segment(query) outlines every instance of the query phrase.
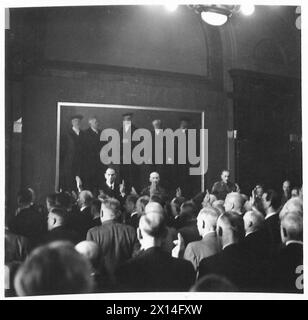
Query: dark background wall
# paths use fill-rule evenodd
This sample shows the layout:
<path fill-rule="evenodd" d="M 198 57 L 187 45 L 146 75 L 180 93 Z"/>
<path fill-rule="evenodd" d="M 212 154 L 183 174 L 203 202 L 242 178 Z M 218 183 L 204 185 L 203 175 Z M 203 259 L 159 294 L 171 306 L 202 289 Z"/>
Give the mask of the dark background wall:
<path fill-rule="evenodd" d="M 20 186 L 31 186 L 36 190 L 39 202 L 54 189 L 56 148 L 56 109 L 58 101 L 117 104 L 205 110 L 205 125 L 209 130 L 209 169 L 205 180 L 209 187 L 218 178 L 221 168 L 230 167 L 233 179 L 239 179 L 244 169 L 237 159 L 237 139 L 227 137 L 227 130 L 242 130 L 242 122 L 254 123 L 255 118 L 243 117 L 240 124 L 237 114 L 241 114 L 236 97 L 245 91 L 251 101 L 258 101 L 259 105 L 268 106 L 263 110 L 271 110 L 271 98 L 235 84 L 229 73 L 231 69 L 249 70 L 257 74 L 263 73 L 275 75 L 276 79 L 288 76 L 286 82 L 300 81 L 300 32 L 294 28 L 295 8 L 279 7 L 275 10 L 270 7 L 257 7 L 254 17 L 233 16 L 230 22 L 221 28 L 207 26 L 190 10 L 184 6 L 174 15 L 167 14 L 161 7 L 135 7 L 43 8 L 11 9 L 11 28 L 6 31 L 7 55 L 7 102 L 6 106 L 7 142 L 7 177 L 6 184 L 8 209 L 13 210 L 16 193 Z M 299 135 L 301 134 L 300 117 L 300 92 L 298 85 L 292 92 L 297 99 L 287 102 L 281 117 L 292 115 Z M 12 132 L 13 122 L 22 117 L 23 123 L 22 134 Z M 235 78 L 244 83 L 251 76 L 244 72 Z M 286 134 L 294 129 L 287 121 L 281 128 Z M 300 158 L 294 170 L 301 173 Z M 282 177 L 275 175 L 272 182 L 277 184 Z M 271 158 L 267 167 L 275 166 L 275 159 Z M 285 90 L 283 86 L 277 87 L 276 95 Z M 288 149 L 288 140 L 281 146 Z M 259 118 L 261 126 L 264 118 Z M 253 168 L 253 158 L 249 164 Z M 245 100 L 241 105 L 248 104 Z"/>

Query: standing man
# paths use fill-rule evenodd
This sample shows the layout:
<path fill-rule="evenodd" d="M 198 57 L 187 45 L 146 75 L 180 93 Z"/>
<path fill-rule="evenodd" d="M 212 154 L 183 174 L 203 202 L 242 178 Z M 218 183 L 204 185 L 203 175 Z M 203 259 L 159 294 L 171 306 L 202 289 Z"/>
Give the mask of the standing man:
<path fill-rule="evenodd" d="M 228 193 L 235 192 L 236 192 L 237 188 L 236 189 L 236 184 L 230 181 L 229 182 L 230 172 L 229 170 L 223 170 L 221 174 L 221 181 L 219 181 L 215 182 L 212 188 L 212 192 L 210 192 L 216 196 L 218 200 L 225 200 L 226 197 Z"/>
<path fill-rule="evenodd" d="M 142 190 L 141 192 L 141 196 L 150 196 L 155 195 L 159 196 L 162 200 L 166 200 L 167 196 L 167 192 L 166 191 L 160 184 L 160 177 L 159 173 L 155 172 L 152 172 L 150 175 L 149 179 L 150 185 Z"/>
<path fill-rule="evenodd" d="M 71 117 L 71 127 L 61 145 L 63 157 L 64 177 L 63 189 L 67 191 L 76 191 L 81 189 L 84 177 L 85 176 L 84 171 L 85 159 L 84 155 L 85 151 L 85 134 L 80 128 L 82 117 L 81 115 L 75 115 Z"/>
<path fill-rule="evenodd" d="M 86 175 L 84 184 L 84 188 L 91 191 L 95 195 L 99 194 L 98 193 L 99 182 L 99 178 L 103 171 L 103 165 L 100 160 L 100 152 L 101 148 L 100 137 L 101 132 L 99 128 L 99 122 L 95 116 L 91 116 L 89 119 L 89 128 L 85 131 L 86 145 L 86 155 L 85 153 L 86 161 L 86 167 L 85 171 Z"/>
<path fill-rule="evenodd" d="M 134 183 L 135 183 L 138 178 L 138 169 L 137 165 L 133 163 L 132 158 L 132 151 L 137 142 L 133 143 L 131 138 L 135 130 L 137 129 L 132 122 L 133 117 L 133 113 L 126 113 L 121 116 L 123 116 L 122 127 L 119 132 L 121 140 L 120 143 L 120 177 L 122 181 L 123 179 L 129 191 Z M 128 164 L 124 162 L 130 161 Z"/>

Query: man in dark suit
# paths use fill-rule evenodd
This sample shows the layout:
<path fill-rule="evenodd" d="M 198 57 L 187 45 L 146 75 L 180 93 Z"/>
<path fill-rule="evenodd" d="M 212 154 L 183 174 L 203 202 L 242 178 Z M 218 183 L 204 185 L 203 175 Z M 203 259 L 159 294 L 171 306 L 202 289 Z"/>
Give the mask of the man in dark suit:
<path fill-rule="evenodd" d="M 141 196 L 150 196 L 154 195 L 159 196 L 164 202 L 167 198 L 167 193 L 165 189 L 160 185 L 160 176 L 158 172 L 152 172 L 150 175 L 149 179 L 150 185 L 142 190 L 141 192 Z"/>
<path fill-rule="evenodd" d="M 105 179 L 101 184 L 99 188 L 99 190 L 100 194 L 106 196 L 119 200 L 122 204 L 125 199 L 125 186 L 123 180 L 121 185 L 116 182 L 116 172 L 114 168 L 110 167 L 106 169 L 105 176 L 104 174 Z"/>
<path fill-rule="evenodd" d="M 128 291 L 140 292 L 148 291 L 152 292 L 159 291 L 188 291 L 194 280 L 194 270 L 192 264 L 185 260 L 174 258 L 168 253 L 161 248 L 163 242 L 166 235 L 165 220 L 163 215 L 159 212 L 152 211 L 144 215 L 140 218 L 139 227 L 137 230 L 137 234 L 142 250 L 139 255 L 128 261 L 118 268 L 117 273 L 117 282 L 121 290 Z"/>
<path fill-rule="evenodd" d="M 185 201 L 181 206 L 178 227 L 179 225 L 178 233 L 180 233 L 184 240 L 185 247 L 186 246 L 191 242 L 202 240 L 197 227 L 196 213 L 196 209 L 194 203 L 191 201 Z"/>
<path fill-rule="evenodd" d="M 120 214 L 120 202 L 113 198 L 108 198 L 102 201 L 101 210 L 101 225 L 93 228 L 88 231 L 86 240 L 93 241 L 98 244 L 101 250 L 102 257 L 104 258 L 106 268 L 111 278 L 113 278 L 115 270 L 119 265 L 129 259 L 138 251 L 139 247 L 136 235 L 136 230 L 132 227 L 121 223 L 115 222 Z"/>
<path fill-rule="evenodd" d="M 80 128 L 80 124 L 83 117 L 80 115 L 75 115 L 71 117 L 71 121 L 72 127 L 68 131 L 66 135 L 61 143 L 61 156 L 63 160 L 63 164 L 64 174 L 63 173 L 64 180 L 61 184 L 61 186 L 64 190 L 72 192 L 72 190 L 76 191 L 82 187 L 83 180 L 85 179 L 85 175 L 84 168 L 86 164 L 84 160 L 85 160 L 85 134 Z"/>
<path fill-rule="evenodd" d="M 258 274 L 257 266 L 249 264 L 246 253 L 240 244 L 244 237 L 244 224 L 242 216 L 234 212 L 226 212 L 217 219 L 217 234 L 222 250 L 221 252 L 213 256 L 201 260 L 199 267 L 199 279 L 206 275 L 213 274 L 226 277 L 230 281 L 241 291 L 254 291 L 258 284 L 259 280 L 262 275 Z"/>
<path fill-rule="evenodd" d="M 235 192 L 237 188 L 236 189 L 236 185 L 233 182 L 229 181 L 229 178 L 230 174 L 229 170 L 223 170 L 221 174 L 221 181 L 219 181 L 215 182 L 212 188 L 212 192 L 210 192 L 216 196 L 218 200 L 225 200 L 226 197 L 228 193 Z"/>
<path fill-rule="evenodd" d="M 96 117 L 93 116 L 89 118 L 89 128 L 85 132 L 85 140 L 86 144 L 85 145 L 86 149 L 85 156 L 86 161 L 85 172 L 85 180 L 83 185 L 84 189 L 89 190 L 95 195 L 98 195 L 99 179 L 103 171 L 103 165 L 100 160 L 100 155 L 101 147 L 100 136 L 101 132 L 99 129 L 99 123 Z"/>
<path fill-rule="evenodd" d="M 43 238 L 43 243 L 47 243 L 55 241 L 69 241 L 76 245 L 80 241 L 78 233 L 68 227 L 69 218 L 67 213 L 64 209 L 60 208 L 52 208 L 48 214 L 48 218 L 47 222 L 48 230 L 47 234 Z"/>
<path fill-rule="evenodd" d="M 266 213 L 265 220 L 265 227 L 269 235 L 269 245 L 271 249 L 273 255 L 275 255 L 279 249 L 281 245 L 280 226 L 279 212 L 280 202 L 279 196 L 276 191 L 270 189 L 265 192 L 262 196 L 262 203 Z"/>
<path fill-rule="evenodd" d="M 281 235 L 284 246 L 280 251 L 275 262 L 273 270 L 273 288 L 275 291 L 287 293 L 303 293 L 303 219 L 301 215 L 295 212 L 289 212 L 282 218 L 281 225 Z"/>
<path fill-rule="evenodd" d="M 184 253 L 184 259 L 188 260 L 193 264 L 196 271 L 198 271 L 200 261 L 203 259 L 216 254 L 220 251 L 220 248 L 217 239 L 216 232 L 216 228 L 217 220 L 220 214 L 218 210 L 210 207 L 206 207 L 201 210 L 198 215 L 197 220 L 197 225 L 199 233 L 203 240 L 198 241 L 190 242 L 187 246 Z"/>

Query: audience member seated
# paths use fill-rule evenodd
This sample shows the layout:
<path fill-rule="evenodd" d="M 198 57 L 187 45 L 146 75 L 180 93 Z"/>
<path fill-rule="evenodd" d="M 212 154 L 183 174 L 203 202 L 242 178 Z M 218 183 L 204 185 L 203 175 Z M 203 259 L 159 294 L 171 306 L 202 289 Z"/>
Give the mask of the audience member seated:
<path fill-rule="evenodd" d="M 185 249 L 184 258 L 192 263 L 196 271 L 198 271 L 200 261 L 204 258 L 217 254 L 220 250 L 217 239 L 216 234 L 216 226 L 217 220 L 221 213 L 216 209 L 207 207 L 201 210 L 198 215 L 197 220 L 197 225 L 199 233 L 202 238 L 200 241 L 190 242 Z"/>
<path fill-rule="evenodd" d="M 273 254 L 275 255 L 281 244 L 280 229 L 279 211 L 280 203 L 279 195 L 275 191 L 270 189 L 265 192 L 262 197 L 262 201 L 264 209 L 266 213 L 265 220 L 265 226 L 269 234 L 270 240 L 269 244 L 271 248 Z"/>
<path fill-rule="evenodd" d="M 48 214 L 47 224 L 48 228 L 48 232 L 44 236 L 42 240 L 43 243 L 47 243 L 55 241 L 69 241 L 75 244 L 79 242 L 80 237 L 78 233 L 70 228 L 68 224 L 69 220 L 68 213 L 64 209 L 60 208 L 52 208 Z"/>
<path fill-rule="evenodd" d="M 100 212 L 101 205 L 101 201 L 97 199 L 94 199 L 91 204 L 91 209 L 92 223 L 92 227 L 99 226 L 101 225 Z"/>
<path fill-rule="evenodd" d="M 236 184 L 230 181 L 229 180 L 230 173 L 229 170 L 223 170 L 221 174 L 221 180 L 214 183 L 213 187 L 212 188 L 211 194 L 215 195 L 218 200 L 225 200 L 227 194 L 231 192 L 236 192 L 237 190 Z"/>
<path fill-rule="evenodd" d="M 190 242 L 202 240 L 199 234 L 197 226 L 197 222 L 194 203 L 191 201 L 187 201 L 182 204 L 180 214 L 179 220 L 179 224 L 180 228 L 177 230 L 182 236 L 183 237 L 185 246 L 187 246 Z"/>
<path fill-rule="evenodd" d="M 244 224 L 242 216 L 235 212 L 227 212 L 220 216 L 217 221 L 217 232 L 218 240 L 221 246 L 222 251 L 215 255 L 201 260 L 199 267 L 199 279 L 206 275 L 215 274 L 226 277 L 230 281 L 241 291 L 252 291 L 258 284 L 258 276 L 262 276 L 256 273 L 255 266 L 250 265 L 245 252 L 240 244 L 244 237 Z"/>
<path fill-rule="evenodd" d="M 273 280 L 273 286 L 277 292 L 296 293 L 303 293 L 303 219 L 301 215 L 296 212 L 289 212 L 284 215 L 281 221 L 281 235 L 284 246 L 280 251 L 274 265 L 272 278 Z"/>
<path fill-rule="evenodd" d="M 227 211 L 231 211 L 236 212 L 241 215 L 243 214 L 243 210 L 244 200 L 241 194 L 236 192 L 232 192 L 226 195 L 224 206 L 226 212 Z"/>
<path fill-rule="evenodd" d="M 28 189 L 24 189 L 19 192 L 17 197 L 18 201 L 18 209 L 14 218 L 10 222 L 10 229 L 13 233 L 24 236 L 29 239 L 31 246 L 36 246 L 40 240 L 43 233 L 46 232 L 46 216 L 42 213 L 36 210 L 32 202 L 32 192 Z"/>
<path fill-rule="evenodd" d="M 238 290 L 235 285 L 230 282 L 229 280 L 222 276 L 214 275 L 216 274 L 212 274 L 203 277 L 196 282 L 194 286 L 189 290 L 192 292 L 237 292 Z"/>
<path fill-rule="evenodd" d="M 91 266 L 91 276 L 93 279 L 94 287 L 94 291 L 99 293 L 100 292 L 104 292 L 111 289 L 110 285 L 109 280 L 106 274 L 106 271 L 104 267 L 104 262 L 100 254 L 100 248 L 95 242 L 91 241 L 82 241 L 75 246 L 76 251 L 80 253 L 83 256 L 90 262 Z"/>
<path fill-rule="evenodd" d="M 136 229 L 138 229 L 137 228 L 139 224 L 140 215 L 136 207 L 136 203 L 138 199 L 139 198 L 135 195 L 128 195 L 125 201 L 125 206 L 124 204 L 125 210 L 125 222 L 130 225 Z"/>
<path fill-rule="evenodd" d="M 120 223 L 116 221 L 120 213 L 120 202 L 114 198 L 106 198 L 101 205 L 101 220 L 102 224 L 89 230 L 87 234 L 87 240 L 97 243 L 101 251 L 102 257 L 104 257 L 106 268 L 110 276 L 113 277 L 115 268 L 119 265 L 132 257 L 134 253 L 138 251 L 139 247 L 135 229 L 133 227 Z"/>
<path fill-rule="evenodd" d="M 35 249 L 26 260 L 17 272 L 14 283 L 16 291 L 19 296 L 49 295 L 66 294 L 88 293 L 92 292 L 93 286 L 93 281 L 90 275 L 91 271 L 91 267 L 88 261 L 77 252 L 70 244 L 63 242 L 55 242 Z"/>
<path fill-rule="evenodd" d="M 283 206 L 291 197 L 291 184 L 289 180 L 287 180 L 283 182 L 282 189 L 282 193 L 280 201 L 281 206 Z"/>
<path fill-rule="evenodd" d="M 151 211 L 141 217 L 137 231 L 138 238 L 142 250 L 139 255 L 120 266 L 117 271 L 117 276 L 118 284 L 122 290 L 140 292 L 148 291 L 152 292 L 161 291 L 186 291 L 190 288 L 194 281 L 195 276 L 192 264 L 182 259 L 173 258 L 160 247 L 166 234 L 165 219 L 163 215 L 159 212 Z M 152 202 L 147 206 L 153 206 Z"/>
<path fill-rule="evenodd" d="M 87 233 L 89 229 L 93 227 L 93 220 L 91 212 L 91 205 L 93 200 L 93 196 L 91 192 L 87 190 L 84 190 L 79 193 L 77 202 L 79 207 L 79 212 L 75 215 L 73 228 L 78 232 L 80 241 L 85 239 Z"/>
<path fill-rule="evenodd" d="M 177 232 L 175 228 L 171 227 L 170 227 L 166 225 L 166 233 L 164 239 L 162 239 L 162 243 L 161 248 L 165 251 L 169 253 L 171 256 L 174 246 L 174 242 L 177 237 Z M 166 215 L 164 211 L 164 209 L 160 203 L 151 201 L 146 205 L 145 210 L 145 214 L 150 214 L 154 213 L 162 215 L 164 218 L 165 223 L 166 221 Z"/>
<path fill-rule="evenodd" d="M 20 262 L 24 261 L 27 256 L 30 252 L 31 247 L 28 239 L 22 236 L 12 233 L 6 226 L 5 231 L 5 264 L 7 264 L 15 261 Z"/>

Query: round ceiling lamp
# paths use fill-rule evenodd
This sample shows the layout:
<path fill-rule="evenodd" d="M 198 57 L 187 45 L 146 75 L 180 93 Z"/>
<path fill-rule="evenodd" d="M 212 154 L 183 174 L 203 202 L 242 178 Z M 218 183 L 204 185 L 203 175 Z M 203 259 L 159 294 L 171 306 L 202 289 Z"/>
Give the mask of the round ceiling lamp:
<path fill-rule="evenodd" d="M 243 14 L 248 16 L 253 14 L 255 10 L 255 6 L 252 4 L 244 4 L 240 6 L 240 9 Z"/>
<path fill-rule="evenodd" d="M 228 19 L 228 16 L 219 13 L 208 11 L 204 11 L 201 13 L 201 17 L 203 21 L 211 25 L 216 26 L 220 26 L 226 23 Z"/>

